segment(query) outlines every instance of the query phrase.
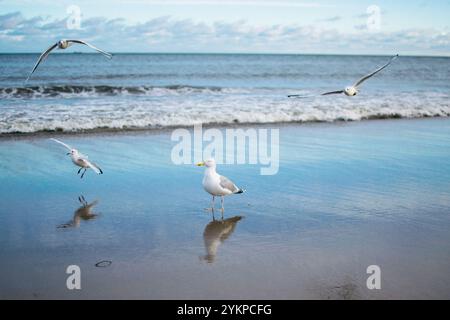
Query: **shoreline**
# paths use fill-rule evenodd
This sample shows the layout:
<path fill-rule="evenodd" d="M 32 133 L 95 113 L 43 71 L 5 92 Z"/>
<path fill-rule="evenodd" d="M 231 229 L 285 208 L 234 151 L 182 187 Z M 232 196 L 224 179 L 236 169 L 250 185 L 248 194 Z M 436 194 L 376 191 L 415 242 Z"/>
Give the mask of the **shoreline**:
<path fill-rule="evenodd" d="M 58 136 L 106 136 L 127 135 L 142 134 L 155 135 L 167 133 L 176 129 L 189 129 L 198 124 L 158 127 L 124 128 L 119 129 L 111 128 L 98 128 L 79 131 L 60 131 L 54 130 L 31 132 L 0 133 L 0 141 L 21 140 L 27 140 L 37 138 L 42 138 Z M 367 119 L 358 120 L 312 121 L 299 121 L 277 122 L 264 123 L 250 122 L 243 123 L 237 122 L 231 123 L 227 122 L 217 123 L 211 123 L 201 124 L 204 129 L 213 128 L 217 128 L 221 129 L 232 128 L 243 128 L 248 127 L 250 128 L 261 127 L 265 128 L 275 126 L 283 127 L 312 126 L 321 126 L 325 125 L 332 126 L 336 126 L 359 123 L 363 123 L 377 121 L 418 121 L 434 119 L 450 119 L 450 114 L 448 117 L 438 116 L 413 117 L 411 118 L 392 115 L 394 117 L 375 117 Z"/>

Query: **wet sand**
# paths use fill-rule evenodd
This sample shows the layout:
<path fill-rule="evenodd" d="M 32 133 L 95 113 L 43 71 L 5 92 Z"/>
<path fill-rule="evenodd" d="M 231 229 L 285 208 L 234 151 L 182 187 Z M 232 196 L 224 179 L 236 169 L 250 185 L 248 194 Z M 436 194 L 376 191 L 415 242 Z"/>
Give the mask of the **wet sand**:
<path fill-rule="evenodd" d="M 154 299 L 450 299 L 450 142 L 450 119 L 437 119 L 369 121 L 348 123 L 271 126 L 280 128 L 280 170 L 275 176 L 261 176 L 259 165 L 222 165 L 217 169 L 245 189 L 247 193 L 226 197 L 224 221 L 216 211 L 215 218 L 203 210 L 211 201 L 200 185 L 204 169 L 189 165 L 173 165 L 170 156 L 174 144 L 168 131 L 146 133 L 62 135 L 60 139 L 79 148 L 104 169 L 105 174 L 100 177 L 89 171 L 82 181 L 63 150 L 44 136 L 0 140 L 0 264 L 0 298 L 121 299 L 125 298 Z M 67 290 L 65 268 L 74 264 L 81 267 L 81 290 Z M 368 290 L 366 268 L 375 264 L 382 268 L 382 290 Z"/>

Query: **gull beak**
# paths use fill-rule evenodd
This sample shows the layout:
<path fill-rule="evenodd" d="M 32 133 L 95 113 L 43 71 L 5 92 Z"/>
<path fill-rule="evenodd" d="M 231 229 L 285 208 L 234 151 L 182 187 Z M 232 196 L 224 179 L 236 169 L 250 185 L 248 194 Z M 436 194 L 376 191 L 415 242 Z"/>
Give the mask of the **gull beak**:
<path fill-rule="evenodd" d="M 197 166 L 203 166 L 206 164 L 204 162 L 200 162 L 195 165 Z"/>
<path fill-rule="evenodd" d="M 65 155 L 70 155 L 71 153 L 70 152 Z"/>

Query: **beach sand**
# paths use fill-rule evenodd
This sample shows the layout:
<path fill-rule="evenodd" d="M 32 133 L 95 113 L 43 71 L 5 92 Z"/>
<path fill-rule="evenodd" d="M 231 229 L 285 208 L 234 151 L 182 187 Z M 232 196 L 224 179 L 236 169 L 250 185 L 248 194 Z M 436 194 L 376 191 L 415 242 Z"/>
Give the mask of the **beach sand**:
<path fill-rule="evenodd" d="M 53 135 L 79 149 L 102 167 L 105 175 L 97 176 L 90 170 L 82 181 L 63 149 L 45 136 L 0 139 L 0 298 L 120 299 L 125 298 L 148 299 L 361 299 L 450 298 L 450 119 L 440 118 L 413 120 L 385 120 L 280 126 L 280 167 L 277 175 L 261 176 L 259 165 L 219 165 L 218 171 L 236 182 L 247 193 L 226 197 L 224 222 L 220 222 L 220 212 L 215 212 L 216 221 L 203 209 L 209 205 L 211 198 L 202 188 L 203 169 L 192 165 L 173 165 L 170 156 L 175 142 L 170 140 L 170 132 L 141 132 L 121 134 Z M 66 285 L 66 267 L 77 264 L 81 269 L 81 290 L 67 290 Z M 381 269 L 381 290 L 369 290 L 366 286 L 368 265 L 378 265 Z M 99 201 L 90 212 L 77 211 L 81 205 L 77 199 L 82 194 L 87 202 Z M 112 261 L 111 265 L 102 268 L 95 265 L 102 260 Z"/>

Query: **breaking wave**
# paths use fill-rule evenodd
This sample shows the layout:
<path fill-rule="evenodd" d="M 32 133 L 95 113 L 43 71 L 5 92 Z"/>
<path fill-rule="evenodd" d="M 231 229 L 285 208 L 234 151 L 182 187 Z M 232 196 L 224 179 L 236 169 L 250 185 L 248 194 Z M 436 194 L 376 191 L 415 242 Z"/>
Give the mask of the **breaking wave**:
<path fill-rule="evenodd" d="M 29 103 L 23 100 L 11 99 L 16 102 L 0 107 L 0 134 L 48 132 L 81 132 L 88 131 L 153 129 L 192 125 L 200 123 L 212 125 L 217 124 L 261 124 L 354 121 L 374 119 L 410 118 L 433 117 L 450 117 L 450 106 L 448 93 L 405 92 L 389 95 L 378 93 L 350 98 L 343 96 L 319 97 L 311 99 L 287 99 L 286 95 L 289 90 L 255 91 L 248 89 L 215 88 L 180 86 L 157 87 L 166 91 L 179 93 L 174 95 L 163 95 L 156 97 L 137 99 L 120 98 L 116 96 L 111 98 L 77 99 L 52 99 L 37 103 Z M 97 95 L 103 90 L 112 94 L 116 90 L 134 91 L 129 87 L 125 89 L 98 86 L 94 87 Z M 139 87 L 142 92 L 156 90 L 156 87 Z M 86 90 L 86 87 L 73 87 L 69 90 Z M 64 92 L 64 87 L 57 87 L 57 92 Z M 197 90 L 202 94 L 190 95 Z M 179 94 L 185 91 L 189 93 Z"/>
<path fill-rule="evenodd" d="M 215 94 L 226 93 L 243 92 L 244 89 L 225 88 L 212 86 L 198 86 L 178 85 L 156 86 L 115 86 L 101 85 L 93 86 L 71 85 L 61 85 L 59 86 L 38 86 L 12 87 L 0 88 L 0 98 L 8 99 L 17 98 L 27 99 L 38 98 L 65 97 L 63 98 L 78 97 L 112 96 L 131 95 L 153 95 L 157 96 L 166 95 L 195 94 Z"/>

